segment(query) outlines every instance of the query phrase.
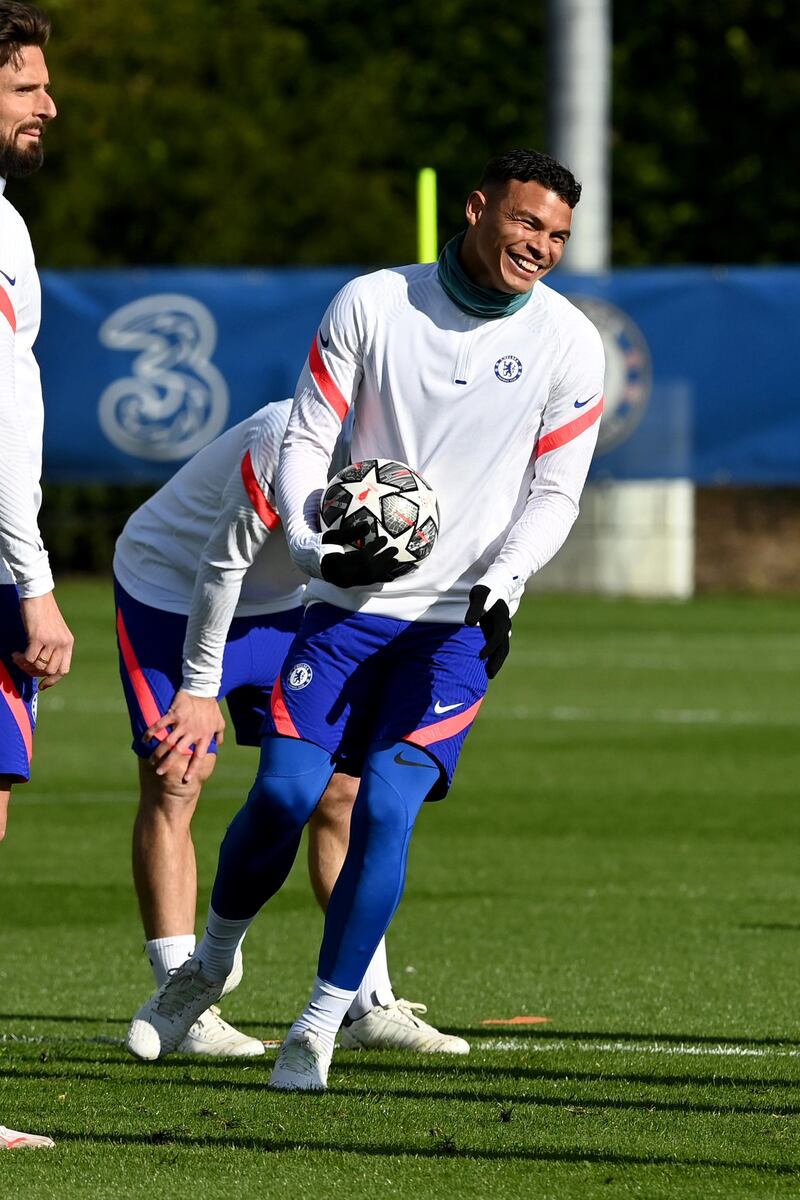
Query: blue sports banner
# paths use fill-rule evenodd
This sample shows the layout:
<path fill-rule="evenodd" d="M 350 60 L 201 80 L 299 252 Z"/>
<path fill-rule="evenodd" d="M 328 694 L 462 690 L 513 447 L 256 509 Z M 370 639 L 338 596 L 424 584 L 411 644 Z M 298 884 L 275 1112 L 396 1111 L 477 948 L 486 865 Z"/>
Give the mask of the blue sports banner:
<path fill-rule="evenodd" d="M 117 482 L 159 482 L 219 433 L 265 403 L 291 394 L 320 318 L 333 295 L 359 268 L 261 270 L 185 269 L 43 272 L 43 325 L 36 349 L 42 372 L 46 406 L 45 473 L 48 479 Z M 607 352 L 606 408 L 592 477 L 618 480 L 688 478 L 698 483 L 800 484 L 800 381 L 794 348 L 800 308 L 800 268 L 737 269 L 666 268 L 621 270 L 597 277 L 554 274 L 551 284 L 578 304 L 598 326 Z M 509 347 L 524 362 L 525 348 Z"/>

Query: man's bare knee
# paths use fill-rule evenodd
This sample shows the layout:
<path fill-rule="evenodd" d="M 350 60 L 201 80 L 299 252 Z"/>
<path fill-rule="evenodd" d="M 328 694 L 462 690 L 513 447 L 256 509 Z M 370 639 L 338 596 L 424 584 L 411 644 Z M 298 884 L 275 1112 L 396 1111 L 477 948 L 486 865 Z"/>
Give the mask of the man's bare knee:
<path fill-rule="evenodd" d="M 163 775 L 158 775 L 154 767 L 147 760 L 139 759 L 140 791 L 140 813 L 158 813 L 171 822 L 190 823 L 203 786 L 214 770 L 217 755 L 209 754 L 202 760 L 198 775 L 187 783 L 182 780 L 186 762 L 182 761 L 170 765 Z"/>
<path fill-rule="evenodd" d="M 350 816 L 354 805 L 360 781 L 357 777 L 337 772 L 332 777 L 324 794 L 312 817 L 312 824 L 329 825 L 337 825 L 345 821 L 349 825 Z"/>
<path fill-rule="evenodd" d="M 7 824 L 7 817 L 11 791 L 11 781 L 8 777 L 0 776 L 0 841 L 4 840 Z"/>
<path fill-rule="evenodd" d="M 332 890 L 340 871 L 346 854 L 349 837 L 351 815 L 359 784 L 359 779 L 337 772 L 331 779 L 326 790 L 309 823 L 309 838 L 308 849 L 310 878 L 315 895 L 324 912 Z"/>

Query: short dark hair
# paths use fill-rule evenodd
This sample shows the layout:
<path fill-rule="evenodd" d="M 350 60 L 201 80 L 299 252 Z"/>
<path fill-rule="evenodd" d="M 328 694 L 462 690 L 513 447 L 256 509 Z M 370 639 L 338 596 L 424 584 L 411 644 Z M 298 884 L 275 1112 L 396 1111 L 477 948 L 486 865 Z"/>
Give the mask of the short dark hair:
<path fill-rule="evenodd" d="M 0 0 L 0 67 L 5 67 L 10 61 L 17 69 L 21 65 L 22 57 L 21 52 L 24 47 L 31 46 L 45 47 L 51 31 L 51 23 L 48 17 L 36 6 L 11 0 Z"/>
<path fill-rule="evenodd" d="M 535 182 L 555 193 L 573 210 L 581 196 L 582 187 L 569 170 L 554 159 L 543 153 L 527 149 L 514 149 L 491 159 L 487 164 L 480 179 L 479 187 L 482 191 L 488 186 L 505 183 L 511 180 L 526 182 Z"/>

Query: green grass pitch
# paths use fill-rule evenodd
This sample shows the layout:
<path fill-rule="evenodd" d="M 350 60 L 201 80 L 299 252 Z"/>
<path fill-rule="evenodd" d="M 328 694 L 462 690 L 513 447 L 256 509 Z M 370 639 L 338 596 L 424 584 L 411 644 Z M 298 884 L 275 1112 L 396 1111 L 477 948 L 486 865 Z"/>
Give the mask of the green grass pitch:
<path fill-rule="evenodd" d="M 116 673 L 110 591 L 107 582 L 64 582 L 58 591 L 79 640 L 73 676 L 41 700 L 33 783 L 17 792 L 0 861 L 0 1121 L 55 1136 L 54 1153 L 5 1154 L 0 1162 L 0 1195 L 12 1197 L 215 1197 L 526 1198 L 799 1196 L 800 1192 L 800 802 L 798 791 L 800 612 L 792 600 L 705 599 L 687 605 L 528 597 L 515 624 L 512 655 L 494 685 L 466 748 L 451 797 L 423 812 L 412 846 L 407 892 L 388 941 L 397 993 L 428 1004 L 433 1021 L 472 1040 L 466 1060 L 337 1051 L 326 1096 L 272 1095 L 265 1086 L 275 1051 L 257 1064 L 175 1058 L 146 1067 L 127 1057 L 120 1044 L 128 1018 L 151 989 L 128 867 L 135 770 Z M 245 982 L 224 1006 L 230 1020 L 267 1038 L 279 1037 L 307 999 L 321 927 L 301 861 L 247 940 Z M 205 907 L 221 833 L 250 786 L 256 756 L 230 740 L 195 823 Z M 519 1016 L 548 1016 L 549 1024 L 484 1025 Z"/>

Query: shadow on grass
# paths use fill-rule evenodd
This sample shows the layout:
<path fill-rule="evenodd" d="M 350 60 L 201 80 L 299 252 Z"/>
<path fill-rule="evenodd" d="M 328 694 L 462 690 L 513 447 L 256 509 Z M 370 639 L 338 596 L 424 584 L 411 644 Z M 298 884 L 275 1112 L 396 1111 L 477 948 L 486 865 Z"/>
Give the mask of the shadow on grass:
<path fill-rule="evenodd" d="M 400 1062 L 401 1054 L 338 1050 L 332 1068 L 336 1074 L 437 1076 L 463 1080 L 474 1078 L 493 1081 L 607 1083 L 667 1088 L 697 1086 L 733 1089 L 800 1089 L 800 1072 L 796 1078 L 765 1077 L 746 1074 L 736 1076 L 723 1074 L 716 1063 L 712 1073 L 668 1073 L 603 1070 L 587 1071 L 566 1067 L 556 1070 L 524 1065 L 491 1065 L 469 1061 L 459 1056 L 433 1056 L 425 1061 L 412 1055 Z M 265 1071 L 270 1069 L 276 1050 L 270 1048 L 265 1056 L 240 1059 L 172 1054 L 168 1058 L 147 1063 L 139 1061 L 123 1050 L 121 1043 L 98 1045 L 97 1055 L 70 1052 L 70 1043 L 56 1046 L 8 1042 L 1 1049 L 29 1048 L 46 1054 L 50 1069 L 42 1072 L 42 1078 L 73 1075 L 72 1066 L 123 1067 L 139 1080 L 144 1075 L 179 1082 L 179 1071 L 187 1083 L 202 1083 L 206 1073 Z M 235 1079 L 222 1083 L 208 1078 L 205 1086 L 253 1086 Z"/>
<path fill-rule="evenodd" d="M 714 1170 L 747 1171 L 775 1175 L 797 1174 L 796 1164 L 771 1164 L 756 1162 L 660 1155 L 631 1155 L 578 1148 L 571 1150 L 558 1150 L 533 1147 L 512 1149 L 483 1149 L 460 1145 L 452 1139 L 443 1139 L 431 1146 L 394 1144 L 386 1145 L 369 1145 L 322 1141 L 243 1137 L 196 1137 L 170 1130 L 160 1130 L 147 1134 L 89 1134 L 52 1130 L 56 1143 L 97 1144 L 128 1146 L 168 1146 L 206 1150 L 215 1148 L 224 1149 L 253 1150 L 262 1153 L 285 1153 L 297 1150 L 325 1154 L 350 1154 L 373 1157 L 456 1158 L 478 1161 L 535 1161 L 567 1164 L 588 1163 L 611 1166 L 706 1168 Z"/>
<path fill-rule="evenodd" d="M 800 1105 L 772 1104 L 746 1104 L 661 1100 L 649 1096 L 637 1099 L 574 1096 L 570 1098 L 500 1090 L 458 1088 L 435 1090 L 425 1087 L 342 1086 L 336 1082 L 337 1066 L 329 1094 L 352 1099 L 415 1100 L 470 1103 L 561 1109 L 573 1112 L 606 1111 L 683 1113 L 783 1117 L 800 1117 Z M 105 1072 L 31 1070 L 8 1068 L 0 1069 L 0 1079 L 78 1082 L 118 1086 L 122 1084 L 156 1086 L 181 1087 L 242 1093 L 255 1092 L 261 1093 L 267 1088 L 268 1076 L 266 1070 L 251 1078 L 212 1079 L 186 1075 L 179 1077 L 176 1070 L 156 1073 L 148 1066 L 146 1075 L 131 1069 L 129 1080 L 122 1080 L 119 1075 Z M 572 1074 L 557 1076 L 557 1082 L 575 1082 L 577 1077 Z M 606 1076 L 589 1076 L 591 1082 L 609 1081 Z M 713 1081 L 706 1079 L 697 1082 L 707 1085 Z"/>
<path fill-rule="evenodd" d="M 570 1081 L 652 1085 L 664 1087 L 713 1085 L 734 1088 L 747 1088 L 758 1087 L 795 1089 L 800 1088 L 800 1073 L 794 1079 L 783 1079 L 745 1075 L 739 1076 L 723 1075 L 715 1064 L 713 1074 L 673 1073 L 666 1075 L 649 1072 L 618 1071 L 606 1069 L 591 1071 L 576 1070 L 569 1066 L 559 1070 L 542 1069 L 537 1066 L 518 1066 L 467 1064 L 462 1061 L 444 1063 L 441 1056 L 437 1062 L 411 1062 L 406 1066 L 395 1062 L 383 1064 L 373 1056 L 358 1058 L 356 1054 L 347 1057 L 337 1053 L 333 1066 L 336 1071 L 347 1071 L 384 1073 L 388 1071 L 412 1071 L 419 1074 L 442 1074 L 448 1070 L 459 1077 L 471 1076 L 539 1081 Z"/>
<path fill-rule="evenodd" d="M 0 1013 L 0 1021 L 33 1021 L 55 1023 L 68 1023 L 113 1025 L 118 1024 L 126 1028 L 130 1022 L 130 1015 L 123 1017 L 101 1016 L 93 1016 L 89 1015 L 83 1016 L 59 1014 L 44 1014 L 10 1013 Z"/>
<path fill-rule="evenodd" d="M 796 923 L 748 923 L 739 925 L 735 927 L 741 930 L 763 932 L 800 932 L 800 924 Z"/>
<path fill-rule="evenodd" d="M 800 1039 L 781 1037 L 718 1036 L 693 1033 L 664 1033 L 635 1031 L 562 1030 L 538 1026 L 492 1025 L 473 1025 L 462 1027 L 441 1026 L 441 1031 L 470 1040 L 493 1038 L 520 1041 L 522 1050 L 526 1041 L 544 1042 L 549 1041 L 659 1043 L 679 1045 L 691 1044 L 712 1046 L 775 1047 L 800 1047 Z M 84 1016 L 57 1014 L 6 1013 L 0 1013 L 0 1021 L 28 1021 L 37 1022 L 121 1025 L 127 1028 L 131 1016 Z M 287 1028 L 293 1018 L 269 1016 L 257 1021 L 244 1019 L 235 1021 L 237 1028 L 260 1031 Z M 629 1051 L 635 1054 L 635 1045 Z"/>

